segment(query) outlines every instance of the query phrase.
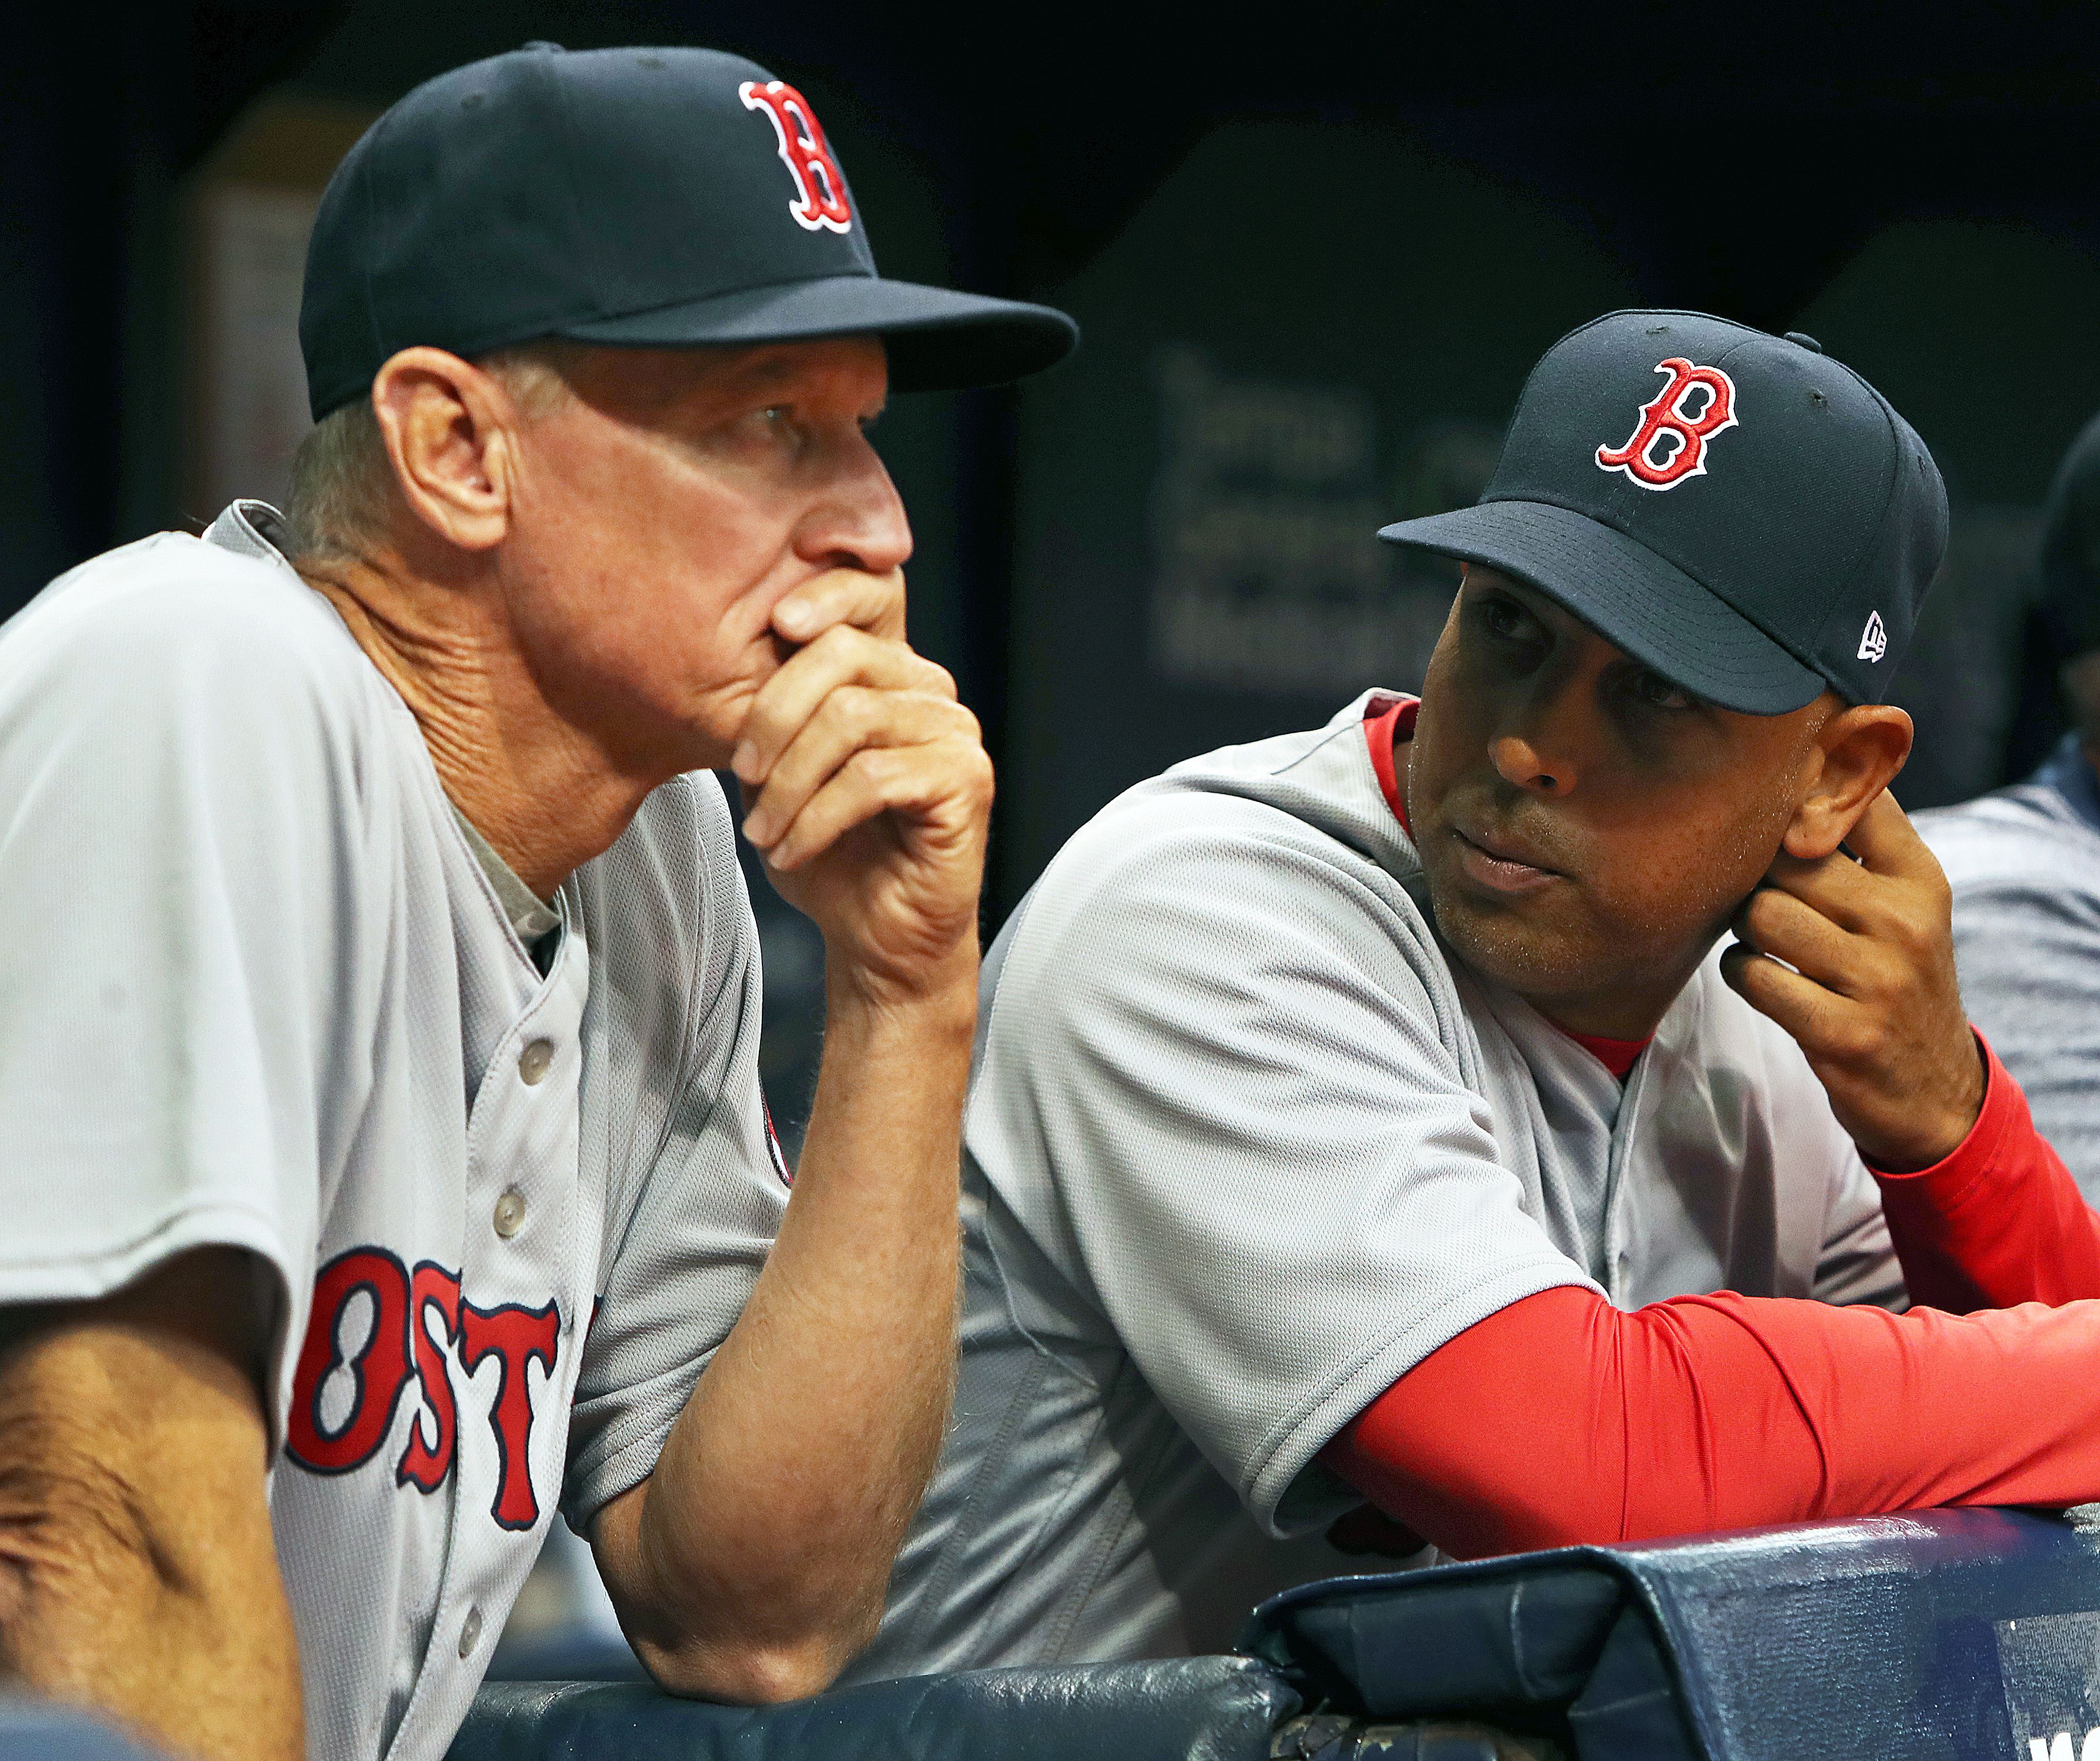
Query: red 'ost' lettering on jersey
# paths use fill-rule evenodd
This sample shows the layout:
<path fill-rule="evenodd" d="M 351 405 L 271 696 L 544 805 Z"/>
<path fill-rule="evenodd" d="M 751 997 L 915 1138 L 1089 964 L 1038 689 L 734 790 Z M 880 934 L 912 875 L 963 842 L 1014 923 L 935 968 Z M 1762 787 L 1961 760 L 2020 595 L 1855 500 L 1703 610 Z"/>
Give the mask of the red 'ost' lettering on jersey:
<path fill-rule="evenodd" d="M 808 100 L 796 89 L 777 79 L 762 84 L 747 81 L 739 86 L 739 95 L 748 108 L 765 111 L 776 132 L 779 154 L 794 180 L 797 197 L 788 204 L 791 214 L 806 231 L 824 228 L 842 234 L 850 230 L 852 215 L 842 171 Z"/>
<path fill-rule="evenodd" d="M 1737 425 L 1735 388 L 1728 375 L 1720 369 L 1696 365 L 1679 356 L 1661 361 L 1655 370 L 1670 376 L 1667 386 L 1641 408 L 1635 432 L 1621 447 L 1599 446 L 1595 460 L 1601 470 L 1622 471 L 1635 483 L 1650 490 L 1666 490 L 1690 478 L 1705 474 L 1708 444 L 1714 435 Z M 1696 415 L 1688 413 L 1685 405 L 1695 392 L 1703 394 Z M 1656 448 L 1667 439 L 1670 448 L 1658 457 Z"/>
<path fill-rule="evenodd" d="M 340 1475 L 366 1465 L 386 1442 L 404 1394 L 413 1388 L 417 1397 L 405 1446 L 395 1467 L 395 1484 L 437 1491 L 454 1468 L 457 1449 L 457 1401 L 447 1347 L 454 1347 L 464 1376 L 492 1357 L 499 1365 L 490 1422 L 498 1450 L 498 1484 L 491 1516 L 504 1529 L 530 1529 L 540 1515 L 529 1468 L 534 1412 L 527 1366 L 536 1358 L 551 1376 L 558 1352 L 560 1316 L 557 1302 L 536 1309 L 513 1304 L 482 1309 L 463 1299 L 459 1274 L 427 1260 L 409 1273 L 398 1256 L 382 1248 L 352 1248 L 328 1263 L 317 1275 L 311 1319 L 297 1364 L 286 1437 L 286 1454 L 298 1465 L 318 1474 Z M 333 1428 L 324 1423 L 322 1408 L 332 1393 L 339 1401 L 345 1373 L 349 1376 L 348 1410 Z M 352 1312 L 369 1307 L 360 1331 Z"/>
<path fill-rule="evenodd" d="M 529 1449 L 533 1414 L 528 1385 L 527 1363 L 536 1357 L 551 1375 L 558 1347 L 559 1317 L 556 1304 L 536 1310 L 510 1304 L 485 1311 L 466 1303 L 461 1305 L 461 1363 L 470 1375 L 487 1358 L 495 1357 L 500 1366 L 496 1397 L 489 1415 L 499 1447 L 499 1485 L 491 1512 L 500 1526 L 513 1529 L 531 1529 L 540 1514 L 531 1477 Z"/>

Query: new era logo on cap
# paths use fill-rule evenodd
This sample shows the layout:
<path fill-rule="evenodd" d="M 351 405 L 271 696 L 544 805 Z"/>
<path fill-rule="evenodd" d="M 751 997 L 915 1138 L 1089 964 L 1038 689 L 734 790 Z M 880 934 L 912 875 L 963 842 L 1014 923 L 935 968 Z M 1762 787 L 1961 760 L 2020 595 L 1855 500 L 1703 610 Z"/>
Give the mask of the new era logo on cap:
<path fill-rule="evenodd" d="M 807 231 L 824 228 L 843 234 L 850 229 L 852 215 L 844 176 L 810 104 L 798 90 L 777 78 L 763 82 L 747 81 L 739 85 L 739 95 L 747 108 L 764 112 L 771 121 L 778 139 L 779 156 L 792 177 L 796 195 L 788 204 L 791 216 Z"/>
<path fill-rule="evenodd" d="M 1655 370 L 1669 377 L 1667 385 L 1648 403 L 1640 408 L 1633 435 L 1620 447 L 1599 446 L 1595 457 L 1600 470 L 1621 471 L 1643 488 L 1665 492 L 1692 477 L 1705 474 L 1708 444 L 1712 436 L 1737 425 L 1736 387 L 1725 371 L 1674 356 L 1658 362 Z"/>
<path fill-rule="evenodd" d="M 1862 635 L 1855 658 L 1877 664 L 1883 659 L 1887 647 L 1887 634 L 1879 611 L 1871 611 Z"/>

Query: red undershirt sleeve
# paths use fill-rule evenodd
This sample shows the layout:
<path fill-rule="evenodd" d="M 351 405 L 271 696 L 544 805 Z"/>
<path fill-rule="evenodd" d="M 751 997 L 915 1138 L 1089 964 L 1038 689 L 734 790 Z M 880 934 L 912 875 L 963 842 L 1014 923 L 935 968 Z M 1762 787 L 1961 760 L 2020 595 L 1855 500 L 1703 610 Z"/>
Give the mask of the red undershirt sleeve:
<path fill-rule="evenodd" d="M 1986 1044 L 1986 1101 L 1968 1138 L 1942 1163 L 1914 1174 L 1876 1174 L 1914 1303 L 1910 1314 L 1717 1293 L 1621 1312 L 1594 1292 L 1567 1287 L 1533 1295 L 1482 1321 L 1418 1365 L 1335 1437 L 1322 1459 L 1388 1513 L 1459 1557 L 1953 1503 L 2071 1504 L 2100 1498 L 2100 1304 L 2080 1300 L 2100 1295 L 2100 1221 L 2032 1121 L 2022 1092 Z"/>
<path fill-rule="evenodd" d="M 1966 1140 L 1941 1163 L 1908 1175 L 1874 1172 L 1891 1234 L 1913 1302 L 1959 1313 L 2031 1301 L 2054 1304 L 2100 1295 L 2100 1222 L 2054 1149 L 2036 1131 L 2023 1092 L 1979 1033 L 1988 1070 L 1984 1105 Z"/>
<path fill-rule="evenodd" d="M 1426 1358 L 1339 1433 L 1321 1459 L 1389 1515 L 1458 1558 L 1949 1504 L 2005 1503 L 2062 1507 L 2100 1497 L 2100 1302 L 1955 1315 L 1714 1293 L 1620 1311 L 1593 1291 L 1564 1287 L 1527 1297 L 1480 1322 Z"/>

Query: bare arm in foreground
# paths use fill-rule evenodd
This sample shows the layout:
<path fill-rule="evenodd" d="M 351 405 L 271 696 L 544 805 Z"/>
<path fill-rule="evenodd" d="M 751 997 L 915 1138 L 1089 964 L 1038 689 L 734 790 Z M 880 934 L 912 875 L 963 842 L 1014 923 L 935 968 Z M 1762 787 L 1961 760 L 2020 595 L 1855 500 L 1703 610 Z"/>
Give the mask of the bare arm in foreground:
<path fill-rule="evenodd" d="M 226 1761 L 280 1761 L 302 1752 L 302 1698 L 295 1636 L 276 1559 L 265 1487 L 267 1431 L 256 1386 L 249 1270 L 238 1251 L 211 1248 L 181 1256 L 112 1296 L 90 1304 L 0 1312 L 0 1674 L 51 1697 L 92 1706 L 178 1752 Z"/>

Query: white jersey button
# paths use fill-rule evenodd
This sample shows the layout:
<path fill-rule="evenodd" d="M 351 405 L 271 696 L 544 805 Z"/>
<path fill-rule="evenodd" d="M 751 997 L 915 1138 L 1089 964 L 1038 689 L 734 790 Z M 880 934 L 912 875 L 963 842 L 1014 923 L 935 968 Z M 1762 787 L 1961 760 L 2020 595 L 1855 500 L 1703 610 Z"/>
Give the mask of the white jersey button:
<path fill-rule="evenodd" d="M 514 1186 L 505 1189 L 496 1203 L 493 1215 L 493 1226 L 498 1236 L 507 1240 L 515 1236 L 523 1225 L 526 1213 L 526 1202 L 522 1194 Z"/>
<path fill-rule="evenodd" d="M 461 1629 L 458 1643 L 458 1653 L 462 1660 L 469 1657 L 478 1644 L 483 1629 L 483 1617 L 478 1607 L 470 1609 Z"/>
<path fill-rule="evenodd" d="M 521 1079 L 528 1085 L 536 1085 L 545 1078 L 553 1061 L 555 1048 L 550 1041 L 543 1039 L 533 1040 L 525 1046 L 519 1058 L 518 1068 Z"/>

